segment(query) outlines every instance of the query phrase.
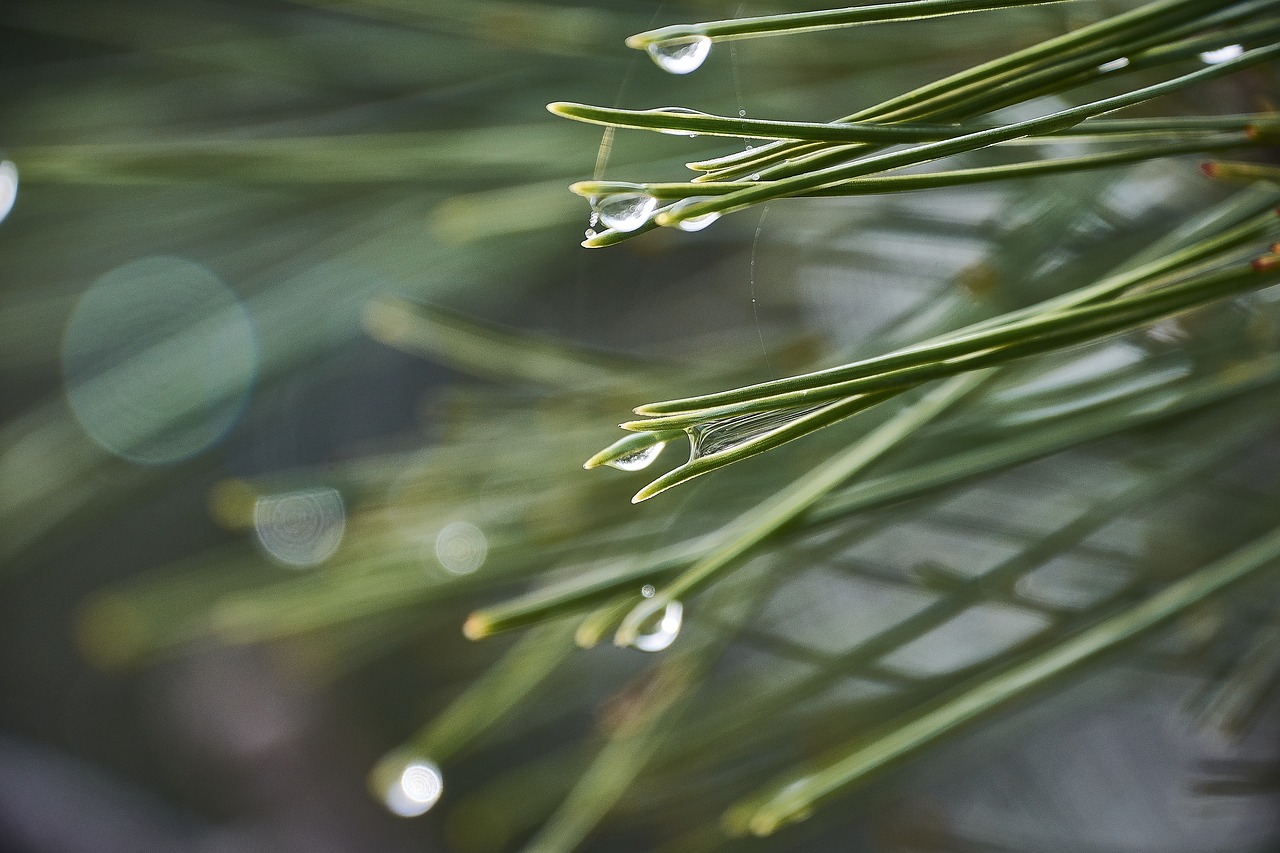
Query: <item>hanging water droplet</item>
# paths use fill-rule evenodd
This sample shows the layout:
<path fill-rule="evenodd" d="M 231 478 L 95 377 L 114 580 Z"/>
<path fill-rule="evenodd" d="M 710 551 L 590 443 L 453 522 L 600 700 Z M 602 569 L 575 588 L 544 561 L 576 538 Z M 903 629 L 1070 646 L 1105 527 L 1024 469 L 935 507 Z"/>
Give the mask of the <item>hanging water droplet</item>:
<path fill-rule="evenodd" d="M 656 623 L 652 629 L 646 629 L 636 635 L 631 645 L 638 650 L 649 652 L 658 652 L 666 649 L 674 642 L 680 631 L 682 624 L 683 608 L 680 602 L 672 600 L 657 619 Z"/>
<path fill-rule="evenodd" d="M 700 231 L 709 226 L 721 216 L 719 212 L 711 212 L 702 215 L 676 221 L 674 226 L 679 229 L 688 232 Z M 672 206 L 671 211 L 678 214 L 681 210 L 698 203 L 709 200 L 713 197 L 706 196 L 698 196 L 684 199 Z"/>
<path fill-rule="evenodd" d="M 405 766 L 399 777 L 390 784 L 384 794 L 384 803 L 391 812 L 402 817 L 416 817 L 430 810 L 439 799 L 443 791 L 443 778 L 438 766 L 428 761 L 416 761 Z"/>
<path fill-rule="evenodd" d="M 705 36 L 692 36 L 651 43 L 647 46 L 647 50 L 654 62 L 662 69 L 673 74 L 688 74 L 702 65 L 709 53 L 712 44 L 711 39 Z"/>
<path fill-rule="evenodd" d="M 676 106 L 669 106 L 648 110 L 649 113 L 700 116 L 708 117 L 708 114 L 694 109 Z M 660 133 L 668 135 L 687 137 L 697 137 L 699 133 L 682 130 L 670 129 L 659 129 Z"/>
<path fill-rule="evenodd" d="M 637 230 L 646 222 L 657 206 L 657 199 L 644 193 L 616 193 L 604 197 L 595 203 L 595 208 L 602 223 L 608 227 L 621 232 L 629 232 Z"/>
<path fill-rule="evenodd" d="M 1200 53 L 1199 57 L 1202 62 L 1208 65 L 1219 64 L 1240 57 L 1244 52 L 1244 47 L 1240 44 L 1232 44 L 1216 49 Z"/>
<path fill-rule="evenodd" d="M 642 596 L 646 598 L 652 598 L 656 594 L 656 590 L 654 586 L 650 584 L 645 584 L 641 589 Z"/>
<path fill-rule="evenodd" d="M 605 464 L 622 471 L 634 471 L 641 470 L 649 466 L 658 456 L 666 445 L 665 441 L 654 444 L 613 460 L 607 461 Z"/>

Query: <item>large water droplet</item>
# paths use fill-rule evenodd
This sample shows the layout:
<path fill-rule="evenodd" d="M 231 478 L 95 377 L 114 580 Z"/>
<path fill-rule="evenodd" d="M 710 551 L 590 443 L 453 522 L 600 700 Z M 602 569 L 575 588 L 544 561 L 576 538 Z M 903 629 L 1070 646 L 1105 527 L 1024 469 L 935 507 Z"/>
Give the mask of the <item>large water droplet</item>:
<path fill-rule="evenodd" d="M 651 43 L 647 46 L 647 50 L 654 62 L 662 69 L 673 74 L 688 74 L 701 66 L 707 57 L 711 48 L 711 39 L 705 36 L 692 36 Z"/>
<path fill-rule="evenodd" d="M 606 464 L 619 470 L 630 472 L 645 469 L 659 456 L 667 442 L 658 442 L 635 452 L 609 461 Z"/>
<path fill-rule="evenodd" d="M 637 634 L 631 644 L 636 649 L 648 652 L 658 652 L 666 649 L 674 642 L 680 631 L 682 624 L 683 608 L 681 603 L 677 601 L 671 601 L 665 608 L 652 629 L 648 629 Z"/>
<path fill-rule="evenodd" d="M 426 761 L 416 761 L 406 766 L 399 777 L 388 788 L 384 795 L 384 803 L 391 812 L 402 817 L 416 817 L 430 810 L 439 799 L 443 791 L 443 777 L 438 767 L 433 763 Z"/>
<path fill-rule="evenodd" d="M 604 197 L 595 203 L 595 208 L 602 223 L 608 227 L 621 232 L 629 232 L 637 230 L 646 222 L 657 206 L 657 199 L 644 193 L 616 193 Z"/>
<path fill-rule="evenodd" d="M 1220 48 L 1200 53 L 1199 57 L 1202 62 L 1208 65 L 1218 64 L 1240 57 L 1244 52 L 1244 47 L 1240 44 L 1231 44 Z"/>
<path fill-rule="evenodd" d="M 708 114 L 694 109 L 676 106 L 670 106 L 650 110 L 647 112 L 658 114 L 669 114 L 699 116 L 708 116 Z M 697 137 L 698 133 L 689 131 L 672 129 L 660 129 L 659 132 L 668 135 L 688 137 Z"/>
<path fill-rule="evenodd" d="M 711 212 L 703 215 L 680 220 L 675 223 L 675 227 L 682 231 L 691 232 L 699 231 L 704 229 L 721 217 L 719 212 Z M 672 206 L 671 211 L 678 214 L 682 209 L 713 198 L 706 196 L 692 197 L 684 199 Z"/>
<path fill-rule="evenodd" d="M 650 584 L 645 584 L 641 589 L 641 595 L 646 598 L 652 598 L 656 594 L 656 590 L 654 586 Z"/>

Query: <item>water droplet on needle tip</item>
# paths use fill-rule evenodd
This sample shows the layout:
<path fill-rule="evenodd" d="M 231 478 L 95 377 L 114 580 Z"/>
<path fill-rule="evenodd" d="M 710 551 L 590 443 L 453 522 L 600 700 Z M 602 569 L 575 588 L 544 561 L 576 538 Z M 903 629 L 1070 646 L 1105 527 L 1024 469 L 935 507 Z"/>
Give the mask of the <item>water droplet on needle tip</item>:
<path fill-rule="evenodd" d="M 712 44 L 711 39 L 705 36 L 689 36 L 650 43 L 646 48 L 653 61 L 662 69 L 673 74 L 688 74 L 700 67 L 708 56 Z"/>

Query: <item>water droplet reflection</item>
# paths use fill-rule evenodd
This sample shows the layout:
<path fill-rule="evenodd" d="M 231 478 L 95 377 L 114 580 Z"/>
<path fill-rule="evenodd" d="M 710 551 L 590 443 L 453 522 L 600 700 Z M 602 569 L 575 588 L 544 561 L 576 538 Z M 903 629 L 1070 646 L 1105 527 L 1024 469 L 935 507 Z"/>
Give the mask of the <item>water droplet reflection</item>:
<path fill-rule="evenodd" d="M 443 791 L 443 775 L 434 763 L 419 760 L 406 766 L 399 778 L 390 785 L 384 796 L 384 802 L 389 811 L 401 817 L 414 817 L 419 816 L 430 810 L 439 799 Z"/>
<path fill-rule="evenodd" d="M 340 494 L 334 489 L 326 487 L 261 497 L 255 502 L 253 514 L 255 532 L 263 548 L 273 557 L 283 563 L 295 566 L 314 566 L 329 558 L 339 547 L 345 531 L 345 508 Z"/>
<path fill-rule="evenodd" d="M 707 116 L 708 114 L 694 109 L 676 106 L 669 106 L 649 110 L 650 113 L 701 116 Z M 667 135 L 687 137 L 697 137 L 699 133 L 684 130 L 668 129 L 660 129 L 659 132 Z"/>
<path fill-rule="evenodd" d="M 648 652 L 658 652 L 666 649 L 675 641 L 682 627 L 683 607 L 679 601 L 672 601 L 666 607 L 662 613 L 657 619 L 656 624 L 651 630 L 647 630 L 637 634 L 631 644 L 636 649 Z"/>
<path fill-rule="evenodd" d="M 680 220 L 674 224 L 681 231 L 692 232 L 703 230 L 720 218 L 721 214 L 717 212 L 711 212 L 702 215 Z M 693 205 L 710 199 L 711 197 L 703 196 L 687 198 L 673 205 L 671 209 L 674 214 L 682 210 Z"/>
<path fill-rule="evenodd" d="M 452 523 L 443 528 L 437 536 L 435 546 L 436 555 L 442 567 L 454 574 L 469 574 L 480 568 L 487 558 L 488 542 L 484 533 L 476 525 L 463 521 Z"/>
<path fill-rule="evenodd" d="M 708 56 L 712 44 L 711 39 L 705 36 L 693 36 L 652 43 L 646 49 L 654 62 L 662 69 L 673 74 L 688 74 L 700 67 Z"/>
<path fill-rule="evenodd" d="M 642 226 L 657 207 L 657 199 L 644 193 L 615 193 L 598 200 L 594 206 L 601 222 L 608 227 L 621 232 L 635 231 Z"/>
<path fill-rule="evenodd" d="M 1240 44 L 1231 44 L 1217 49 L 1200 53 L 1199 57 L 1202 62 L 1208 65 L 1219 64 L 1240 57 L 1244 52 L 1244 47 Z"/>
<path fill-rule="evenodd" d="M 633 453 L 606 462 L 607 465 L 622 471 L 637 471 L 648 467 L 660 454 L 666 445 L 666 441 L 657 443 L 641 449 Z"/>
<path fill-rule="evenodd" d="M 13 162 L 6 160 L 0 163 L 0 221 L 4 220 L 12 209 L 16 201 L 18 189 L 18 170 Z"/>

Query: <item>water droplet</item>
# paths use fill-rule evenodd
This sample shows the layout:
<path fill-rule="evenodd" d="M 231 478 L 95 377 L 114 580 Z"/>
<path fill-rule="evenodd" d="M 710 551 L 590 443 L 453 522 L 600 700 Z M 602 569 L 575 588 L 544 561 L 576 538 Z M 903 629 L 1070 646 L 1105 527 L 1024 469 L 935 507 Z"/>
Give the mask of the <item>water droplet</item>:
<path fill-rule="evenodd" d="M 674 227 L 687 232 L 691 232 L 703 230 L 721 217 L 718 212 L 712 212 L 703 215 L 677 221 Z M 712 198 L 707 196 L 685 198 L 671 207 L 672 212 L 676 213 L 685 208 Z"/>
<path fill-rule="evenodd" d="M 826 404 L 821 403 L 813 405 L 794 407 L 772 411 L 733 416 L 699 424 L 687 429 L 691 442 L 691 458 L 699 458 L 729 449 L 785 426 L 796 420 L 820 409 Z"/>
<path fill-rule="evenodd" d="M 439 799 L 443 791 L 443 778 L 440 770 L 435 764 L 427 761 L 416 761 L 407 765 L 399 777 L 388 788 L 384 796 L 384 803 L 391 812 L 402 817 L 415 817 L 423 814 L 432 808 Z"/>
<path fill-rule="evenodd" d="M 1217 49 L 1199 53 L 1199 59 L 1207 65 L 1219 64 L 1240 57 L 1244 52 L 1244 47 L 1240 44 L 1231 44 Z"/>
<path fill-rule="evenodd" d="M 1098 66 L 1097 71 L 1103 73 L 1119 70 L 1125 68 L 1130 64 L 1130 60 L 1126 57 L 1120 57 L 1107 62 Z"/>
<path fill-rule="evenodd" d="M 4 220 L 12 209 L 16 201 L 18 186 L 18 170 L 13 162 L 6 160 L 0 163 L 0 221 Z"/>
<path fill-rule="evenodd" d="M 450 523 L 440 531 L 436 538 L 435 549 L 437 558 L 443 568 L 454 574 L 469 574 L 480 568 L 486 560 L 488 549 L 488 541 L 483 532 L 476 526 L 464 521 Z"/>
<path fill-rule="evenodd" d="M 658 114 L 669 114 L 699 116 L 708 116 L 707 113 L 688 108 L 676 106 L 669 106 L 648 110 L 648 112 Z M 662 129 L 658 132 L 668 135 L 687 137 L 697 137 L 699 133 L 682 130 L 670 129 Z"/>
<path fill-rule="evenodd" d="M 761 179 L 761 174 L 757 172 L 750 175 L 750 180 L 757 181 Z"/>
<path fill-rule="evenodd" d="M 638 650 L 649 652 L 658 652 L 666 649 L 674 642 L 678 635 L 682 626 L 683 608 L 681 603 L 677 601 L 671 601 L 657 619 L 653 628 L 637 634 L 631 645 Z"/>
<path fill-rule="evenodd" d="M 654 586 L 650 584 L 646 584 L 641 589 L 642 596 L 646 598 L 652 598 L 656 594 L 656 590 Z"/>
<path fill-rule="evenodd" d="M 595 237 L 598 234 L 594 228 L 589 228 L 584 231 L 584 237 L 588 239 Z"/>
<path fill-rule="evenodd" d="M 253 511 L 254 530 L 261 545 L 275 559 L 288 565 L 301 567 L 317 565 L 327 559 L 337 550 L 344 536 L 346 515 L 342 496 L 335 489 L 324 487 L 261 497 L 256 500 Z"/>
<path fill-rule="evenodd" d="M 746 113 L 745 109 L 739 109 L 738 112 L 739 117 L 745 117 Z"/>
<path fill-rule="evenodd" d="M 633 453 L 609 461 L 605 464 L 617 469 L 628 472 L 641 470 L 649 466 L 660 455 L 667 442 L 656 442 L 658 443 L 640 449 Z"/>
<path fill-rule="evenodd" d="M 595 208 L 602 223 L 608 227 L 621 232 L 629 232 L 637 230 L 646 222 L 657 206 L 657 199 L 643 193 L 616 193 L 604 197 L 595 203 Z"/>
<path fill-rule="evenodd" d="M 673 74 L 688 74 L 700 67 L 708 56 L 712 44 L 711 39 L 705 36 L 692 36 L 651 43 L 647 46 L 647 50 L 654 62 L 662 69 Z"/>

